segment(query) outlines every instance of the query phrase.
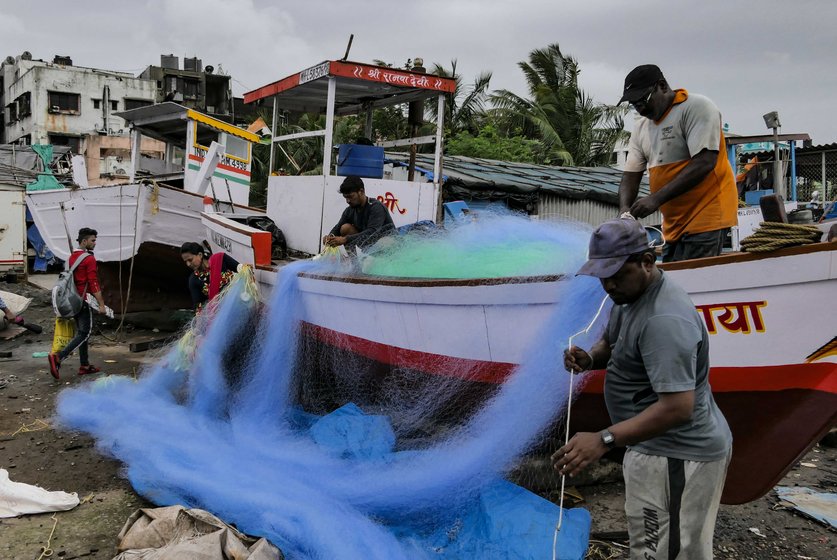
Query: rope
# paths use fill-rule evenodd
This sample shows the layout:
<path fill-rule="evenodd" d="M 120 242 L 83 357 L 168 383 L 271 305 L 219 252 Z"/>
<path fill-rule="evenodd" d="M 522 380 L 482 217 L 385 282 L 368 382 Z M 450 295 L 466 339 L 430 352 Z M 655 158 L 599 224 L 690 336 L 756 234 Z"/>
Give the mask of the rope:
<path fill-rule="evenodd" d="M 124 302 L 121 306 L 121 315 L 119 324 L 114 333 L 121 334 L 125 319 L 126 313 L 130 300 L 134 266 L 138 250 L 136 245 L 138 226 L 138 220 L 141 194 L 140 190 L 145 183 L 141 183 L 138 189 L 136 206 L 135 207 L 135 214 L 132 244 L 132 249 L 134 252 L 129 269 L 128 286 Z M 120 262 L 119 266 L 120 278 L 120 300 L 122 291 L 121 273 L 122 269 L 121 264 L 121 206 L 120 208 Z M 159 185 L 152 179 L 148 179 L 153 184 L 152 195 L 152 199 L 159 191 Z"/>
<path fill-rule="evenodd" d="M 41 547 L 41 553 L 37 560 L 41 560 L 44 558 L 52 556 L 54 552 L 51 546 L 51 539 L 53 538 L 55 530 L 57 526 L 58 521 L 54 512 L 51 518 L 54 522 L 53 526 L 50 532 L 46 545 Z"/>
<path fill-rule="evenodd" d="M 815 225 L 798 224 L 788 224 L 777 222 L 761 222 L 759 228 L 751 235 L 741 241 L 742 250 L 754 253 L 760 253 L 774 251 L 781 248 L 805 245 L 819 242 L 823 234 Z"/>
<path fill-rule="evenodd" d="M 557 560 L 557 543 L 558 535 L 562 526 L 563 518 L 566 475 L 562 473 L 561 478 L 559 505 L 559 518 L 556 524 L 553 537 L 553 560 Z M 568 444 L 570 431 L 570 417 L 573 398 L 573 385 L 575 374 L 574 372 L 569 372 L 569 385 L 566 420 L 565 427 L 565 440 L 564 445 Z M 603 299 L 594 317 L 585 329 L 576 333 L 569 337 L 568 344 L 569 349 L 573 347 L 572 341 L 577 336 L 588 333 L 598 319 L 602 311 L 609 296 L 607 294 Z"/>
<path fill-rule="evenodd" d="M 29 424 L 22 424 L 15 432 L 11 434 L 11 438 L 21 433 L 25 433 L 44 430 L 50 428 L 50 425 L 46 422 L 40 419 L 38 419 Z"/>

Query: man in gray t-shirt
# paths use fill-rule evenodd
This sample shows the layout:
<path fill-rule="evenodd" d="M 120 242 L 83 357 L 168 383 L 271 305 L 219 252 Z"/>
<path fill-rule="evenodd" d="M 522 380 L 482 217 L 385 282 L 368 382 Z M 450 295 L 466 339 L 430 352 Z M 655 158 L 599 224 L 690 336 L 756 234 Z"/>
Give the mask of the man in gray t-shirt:
<path fill-rule="evenodd" d="M 615 446 L 628 446 L 623 466 L 626 488 L 626 506 L 632 558 L 711 558 L 714 526 L 733 441 L 726 420 L 714 401 L 708 381 L 709 365 L 709 340 L 705 327 L 688 295 L 657 268 L 656 258 L 643 227 L 633 219 L 618 219 L 603 223 L 591 236 L 588 260 L 578 273 L 598 277 L 615 305 L 603 337 L 588 352 L 575 346 L 565 351 L 565 367 L 574 372 L 606 367 L 604 396 L 613 425 L 598 433 L 579 433 L 553 455 L 554 466 L 563 474 L 573 476 Z"/>

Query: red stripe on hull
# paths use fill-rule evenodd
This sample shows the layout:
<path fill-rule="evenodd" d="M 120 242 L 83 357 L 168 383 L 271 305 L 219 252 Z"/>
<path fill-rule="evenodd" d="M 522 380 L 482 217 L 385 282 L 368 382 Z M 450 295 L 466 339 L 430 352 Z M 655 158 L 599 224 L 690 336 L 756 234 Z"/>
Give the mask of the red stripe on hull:
<path fill-rule="evenodd" d="M 509 377 L 517 366 L 509 363 L 458 358 L 392 346 L 341 333 L 305 322 L 302 327 L 304 333 L 332 346 L 343 349 L 386 365 L 404 367 L 435 375 L 460 377 L 475 381 L 499 384 Z M 713 367 L 709 376 L 713 392 L 764 391 L 778 391 L 790 389 L 808 389 L 837 394 L 837 364 L 829 362 L 768 366 L 736 367 Z M 602 393 L 604 385 L 604 370 L 589 373 L 583 391 L 587 393 Z"/>
<path fill-rule="evenodd" d="M 390 366 L 405 367 L 433 375 L 452 376 L 475 381 L 500 384 L 515 370 L 516 364 L 457 358 L 385 345 L 338 332 L 308 323 L 303 323 L 303 332 L 329 345 L 345 350 Z"/>

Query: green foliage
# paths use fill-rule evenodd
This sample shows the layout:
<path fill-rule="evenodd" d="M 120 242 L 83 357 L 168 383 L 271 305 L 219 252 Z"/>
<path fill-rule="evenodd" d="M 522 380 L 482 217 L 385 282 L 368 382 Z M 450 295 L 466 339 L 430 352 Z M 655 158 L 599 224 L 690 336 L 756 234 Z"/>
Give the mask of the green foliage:
<path fill-rule="evenodd" d="M 452 136 L 461 131 L 466 131 L 472 134 L 478 134 L 480 126 L 486 115 L 486 106 L 488 102 L 488 87 L 493 73 L 484 71 L 477 75 L 472 83 L 467 86 L 463 84 L 462 77 L 457 71 L 457 61 L 453 59 L 449 70 L 438 63 L 434 64 L 433 73 L 440 76 L 453 78 L 455 82 L 455 89 L 453 93 L 445 94 L 445 105 L 444 126 L 446 136 Z M 438 105 L 434 103 L 429 103 L 427 109 L 428 114 L 434 122 L 438 122 Z"/>
<path fill-rule="evenodd" d="M 495 126 L 488 124 L 481 128 L 475 137 L 466 131 L 458 132 L 446 142 L 446 154 L 498 160 L 531 163 L 537 163 L 544 155 L 539 142 L 522 136 L 501 136 Z"/>
<path fill-rule="evenodd" d="M 536 49 L 530 53 L 528 62 L 520 62 L 519 66 L 523 72 L 529 89 L 529 98 L 525 98 L 506 90 L 499 90 L 493 93 L 491 98 L 495 108 L 493 114 L 503 131 L 520 128 L 525 136 L 539 140 L 548 154 L 545 159 L 564 165 L 587 166 L 605 165 L 609 163 L 614 146 L 620 139 L 625 137 L 623 117 L 628 109 L 596 103 L 578 86 L 579 66 L 575 59 L 561 53 L 559 45 L 553 44 L 544 49 Z"/>

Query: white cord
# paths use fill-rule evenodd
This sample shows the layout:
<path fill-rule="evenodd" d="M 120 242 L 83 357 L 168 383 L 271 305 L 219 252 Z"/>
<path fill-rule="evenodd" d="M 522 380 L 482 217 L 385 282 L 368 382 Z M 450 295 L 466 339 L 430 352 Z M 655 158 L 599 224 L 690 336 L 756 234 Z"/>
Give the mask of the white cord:
<path fill-rule="evenodd" d="M 562 473 L 561 478 L 559 505 L 559 517 L 554 531 L 553 542 L 553 560 L 557 560 L 557 543 L 558 535 L 562 525 L 563 520 L 564 488 L 565 490 L 566 475 Z M 568 444 L 570 431 L 570 416 L 573 398 L 573 385 L 575 374 L 570 371 L 569 380 L 569 387 L 567 407 L 564 445 Z M 568 348 L 572 349 L 573 345 L 572 343 L 574 338 L 579 335 L 588 333 L 598 319 L 609 296 L 605 295 L 600 304 L 595 316 L 585 329 L 576 333 L 569 337 L 568 344 Z M 592 355 L 591 357 L 591 368 L 592 366 Z"/>

